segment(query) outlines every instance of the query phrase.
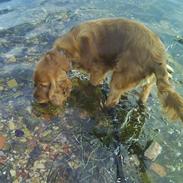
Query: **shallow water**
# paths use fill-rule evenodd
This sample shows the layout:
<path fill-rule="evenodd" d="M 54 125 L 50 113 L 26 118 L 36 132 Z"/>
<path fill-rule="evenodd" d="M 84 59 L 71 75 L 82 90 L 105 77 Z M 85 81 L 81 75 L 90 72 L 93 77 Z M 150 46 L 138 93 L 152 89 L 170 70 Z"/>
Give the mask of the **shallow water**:
<path fill-rule="evenodd" d="M 0 0 L 0 136 L 6 137 L 5 145 L 0 151 L 0 183 L 20 182 L 43 183 L 47 182 L 52 183 L 66 182 L 71 183 L 112 183 L 124 175 L 127 182 L 142 183 L 182 183 L 183 167 L 183 131 L 181 122 L 172 123 L 161 113 L 156 94 L 156 89 L 154 89 L 146 107 L 137 104 L 137 97 L 138 89 L 129 93 L 126 97 L 122 98 L 120 103 L 113 111 L 106 111 L 102 108 L 108 89 L 106 84 L 101 88 L 96 88 L 91 86 L 84 75 L 77 72 L 72 73 L 74 87 L 71 97 L 63 109 L 57 108 L 50 105 L 40 106 L 33 102 L 32 93 L 33 88 L 32 77 L 33 68 L 41 54 L 50 49 L 54 40 L 75 25 L 86 20 L 104 17 L 125 17 L 141 21 L 157 33 L 162 39 L 166 46 L 168 53 L 174 58 L 169 63 L 174 68 L 173 81 L 177 91 L 183 95 L 183 72 L 183 45 L 176 40 L 176 36 L 183 36 L 183 2 L 178 0 L 150 0 L 96 0 L 92 1 L 82 0 L 56 0 L 52 1 L 44 0 L 31 1 L 21 0 Z M 154 162 L 146 159 L 143 155 L 146 148 L 153 141 L 158 142 L 162 147 L 162 152 Z M 161 166 L 159 172 L 164 171 L 162 176 L 151 169 L 153 163 Z"/>

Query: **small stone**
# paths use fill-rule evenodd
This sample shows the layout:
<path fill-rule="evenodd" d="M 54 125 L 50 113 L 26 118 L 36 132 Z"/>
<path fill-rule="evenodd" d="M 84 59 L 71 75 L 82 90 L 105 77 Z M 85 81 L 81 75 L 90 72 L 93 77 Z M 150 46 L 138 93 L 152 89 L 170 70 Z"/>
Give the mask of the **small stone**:
<path fill-rule="evenodd" d="M 10 121 L 8 124 L 9 129 L 11 130 L 15 130 L 16 127 L 13 121 Z"/>
<path fill-rule="evenodd" d="M 4 164 L 2 165 L 6 164 L 7 158 L 7 157 L 2 150 L 1 152 L 0 150 L 0 164 Z"/>
<path fill-rule="evenodd" d="M 21 137 L 25 134 L 24 133 L 22 130 L 18 129 L 16 130 L 15 131 L 15 136 L 17 137 Z"/>
<path fill-rule="evenodd" d="M 15 183 L 19 183 L 19 181 L 20 180 L 16 179 L 12 182 Z"/>
<path fill-rule="evenodd" d="M 145 157 L 153 161 L 156 159 L 161 152 L 162 148 L 157 142 L 153 142 L 146 150 L 144 154 Z"/>
<path fill-rule="evenodd" d="M 9 88 L 14 88 L 18 86 L 18 85 L 15 79 L 12 79 L 7 82 Z"/>
<path fill-rule="evenodd" d="M 24 131 L 25 137 L 29 137 L 28 138 L 32 137 L 32 135 L 29 129 L 25 128 L 24 127 Z"/>
<path fill-rule="evenodd" d="M 27 108 L 26 106 L 26 110 L 30 115 L 32 113 L 32 109 L 29 105 Z"/>
<path fill-rule="evenodd" d="M 14 55 L 10 55 L 12 56 L 9 56 L 7 61 L 9 62 L 7 63 L 15 63 L 16 61 L 16 57 Z"/>
<path fill-rule="evenodd" d="M 78 160 L 72 160 L 68 162 L 69 166 L 73 169 L 76 169 L 80 167 L 80 164 Z"/>
<path fill-rule="evenodd" d="M 52 131 L 51 130 L 47 130 L 42 133 L 42 137 L 48 137 L 46 136 L 51 135 Z"/>
<path fill-rule="evenodd" d="M 31 179 L 33 183 L 40 183 L 40 178 L 38 177 L 34 177 Z"/>
<path fill-rule="evenodd" d="M 0 86 L 0 91 L 3 91 L 4 90 L 3 86 Z"/>
<path fill-rule="evenodd" d="M 12 169 L 11 171 L 10 169 L 10 173 L 12 177 L 15 177 L 16 175 L 16 171 Z"/>
<path fill-rule="evenodd" d="M 164 167 L 161 165 L 157 163 L 152 163 L 150 167 L 151 171 L 152 170 L 157 174 L 162 177 L 166 176 L 166 171 L 165 167 Z"/>
<path fill-rule="evenodd" d="M 45 169 L 45 167 L 44 163 L 37 161 L 34 163 L 34 168 L 39 169 Z"/>
<path fill-rule="evenodd" d="M 6 141 L 6 137 L 5 137 L 1 135 L 0 136 L 0 149 L 3 149 L 5 147 Z"/>
<path fill-rule="evenodd" d="M 129 162 L 138 167 L 140 164 L 140 162 L 137 156 L 137 155 L 134 154 L 130 156 L 132 157 L 129 158 Z"/>
<path fill-rule="evenodd" d="M 3 151 L 0 151 L 0 157 L 2 157 L 6 156 Z"/>

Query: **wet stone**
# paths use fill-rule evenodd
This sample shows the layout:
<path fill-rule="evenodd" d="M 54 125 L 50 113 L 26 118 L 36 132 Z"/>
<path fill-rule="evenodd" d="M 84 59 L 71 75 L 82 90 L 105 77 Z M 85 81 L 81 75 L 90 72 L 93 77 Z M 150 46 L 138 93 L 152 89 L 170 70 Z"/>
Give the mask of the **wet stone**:
<path fill-rule="evenodd" d="M 24 132 L 22 130 L 18 129 L 16 130 L 15 131 L 15 135 L 16 137 L 20 137 L 24 136 Z"/>
<path fill-rule="evenodd" d="M 0 91 L 3 91 L 4 87 L 3 89 L 3 86 L 0 86 Z"/>
<path fill-rule="evenodd" d="M 164 167 L 161 165 L 157 163 L 152 163 L 150 167 L 151 171 L 152 170 L 157 174 L 162 177 L 166 176 L 166 171 L 165 167 Z"/>
<path fill-rule="evenodd" d="M 10 173 L 12 177 L 15 177 L 16 175 L 16 171 L 12 169 L 11 171 L 10 169 Z"/>
<path fill-rule="evenodd" d="M 0 136 L 0 149 L 3 149 L 5 147 L 6 141 L 6 137 L 1 135 Z"/>
<path fill-rule="evenodd" d="M 9 129 L 11 130 L 15 130 L 16 127 L 14 122 L 12 121 L 11 120 L 8 124 Z"/>
<path fill-rule="evenodd" d="M 129 159 L 129 164 L 130 162 L 133 166 L 134 165 L 138 167 L 140 164 L 140 162 L 137 156 L 137 155 L 134 154 L 130 156 Z"/>
<path fill-rule="evenodd" d="M 12 79 L 8 81 L 7 84 L 9 88 L 14 88 L 18 86 L 18 85 L 15 79 Z"/>
<path fill-rule="evenodd" d="M 183 44 L 183 36 L 176 36 L 176 39 L 175 39 L 178 43 Z"/>
<path fill-rule="evenodd" d="M 14 56 L 10 56 L 9 58 L 8 56 L 7 62 L 10 63 L 15 63 L 16 61 L 16 57 Z"/>
<path fill-rule="evenodd" d="M 153 161 L 156 160 L 156 159 L 161 152 L 162 151 L 162 147 L 157 142 L 153 142 L 146 150 L 144 154 L 145 157 Z"/>

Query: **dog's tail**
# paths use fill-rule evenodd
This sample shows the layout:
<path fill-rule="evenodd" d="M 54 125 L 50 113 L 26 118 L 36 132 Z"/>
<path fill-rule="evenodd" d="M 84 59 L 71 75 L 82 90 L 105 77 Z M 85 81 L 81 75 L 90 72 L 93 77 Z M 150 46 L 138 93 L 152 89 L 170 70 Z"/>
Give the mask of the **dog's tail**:
<path fill-rule="evenodd" d="M 169 118 L 173 120 L 177 120 L 180 119 L 183 123 L 183 98 L 175 91 L 173 87 L 169 81 L 169 78 L 166 64 L 155 64 L 154 70 L 156 78 L 156 83 L 158 90 L 158 95 L 161 103 L 165 112 Z"/>

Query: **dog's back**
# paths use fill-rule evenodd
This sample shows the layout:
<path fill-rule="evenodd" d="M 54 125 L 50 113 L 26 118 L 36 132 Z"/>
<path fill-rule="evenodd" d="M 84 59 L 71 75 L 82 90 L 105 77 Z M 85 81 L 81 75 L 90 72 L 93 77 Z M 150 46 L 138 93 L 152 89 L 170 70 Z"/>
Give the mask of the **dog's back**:
<path fill-rule="evenodd" d="M 139 64 L 143 65 L 147 62 L 149 57 L 155 57 L 151 59 L 156 62 L 160 62 L 164 61 L 165 54 L 164 47 L 158 36 L 145 26 L 144 25 L 131 20 L 123 19 L 100 19 L 92 21 L 87 22 L 79 25 L 75 27 L 71 30 L 72 33 L 79 42 L 81 54 L 85 55 L 89 52 L 91 52 L 90 55 L 94 56 L 109 65 L 114 65 L 117 60 L 122 54 L 126 52 L 130 52 L 130 54 L 136 58 L 134 61 L 138 61 Z"/>

